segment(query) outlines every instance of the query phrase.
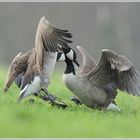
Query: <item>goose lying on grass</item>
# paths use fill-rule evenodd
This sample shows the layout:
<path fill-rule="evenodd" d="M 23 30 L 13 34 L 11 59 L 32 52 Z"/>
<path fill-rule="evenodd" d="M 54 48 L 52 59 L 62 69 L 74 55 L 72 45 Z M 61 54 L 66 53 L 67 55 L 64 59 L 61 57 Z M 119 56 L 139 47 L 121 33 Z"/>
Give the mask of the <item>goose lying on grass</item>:
<path fill-rule="evenodd" d="M 81 102 L 87 106 L 91 108 L 97 108 L 109 110 L 120 110 L 114 100 L 115 100 L 117 93 L 117 89 L 124 91 L 129 94 L 140 96 L 140 75 L 133 64 L 125 57 L 111 50 L 106 49 L 102 50 L 102 54 L 100 59 L 98 63 L 96 64 L 93 59 L 82 47 L 78 46 L 77 47 L 78 49 L 82 55 L 83 59 L 83 65 L 81 69 L 78 73 L 75 73 L 75 70 L 73 62 L 77 61 L 76 60 L 76 53 L 71 49 L 68 50 L 64 48 L 63 51 L 65 55 L 65 59 L 63 56 L 63 62 L 64 60 L 66 64 L 66 68 L 63 77 L 64 82 L 68 89 L 73 92 L 76 96 L 77 97 L 72 100 Z M 60 57 L 62 53 L 59 53 L 58 57 L 59 56 L 58 60 L 62 61 L 62 57 Z"/>

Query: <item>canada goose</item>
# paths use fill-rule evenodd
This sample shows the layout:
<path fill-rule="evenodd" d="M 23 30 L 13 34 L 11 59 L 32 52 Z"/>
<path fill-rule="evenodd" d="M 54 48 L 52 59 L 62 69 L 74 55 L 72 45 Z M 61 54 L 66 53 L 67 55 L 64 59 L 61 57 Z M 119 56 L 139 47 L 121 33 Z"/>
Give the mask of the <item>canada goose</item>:
<path fill-rule="evenodd" d="M 22 84 L 23 78 L 25 74 L 26 70 L 28 66 L 28 64 L 29 58 L 33 51 L 34 51 L 34 47 L 33 49 L 25 53 L 21 53 L 21 52 L 16 55 L 10 65 L 8 71 L 8 73 L 4 89 L 4 93 L 6 93 L 15 80 L 15 84 L 20 88 Z M 35 96 L 39 97 L 44 100 L 47 101 L 53 105 L 57 105 L 61 107 L 65 107 L 64 102 L 63 102 L 57 97 L 53 95 L 49 94 L 46 94 L 48 95 L 34 93 Z M 30 99 L 29 102 L 33 102 L 33 99 Z"/>
<path fill-rule="evenodd" d="M 15 80 L 15 84 L 20 88 L 22 84 L 22 81 L 28 66 L 28 63 L 30 55 L 33 53 L 35 48 L 34 48 L 29 51 L 25 53 L 23 53 L 21 52 L 16 55 L 12 61 L 9 67 L 7 77 L 5 84 L 4 91 L 5 94 L 13 83 Z M 45 100 L 46 100 L 46 96 L 42 96 L 41 94 L 41 98 Z M 34 92 L 35 96 L 37 96 L 36 92 L 35 94 Z"/>
<path fill-rule="evenodd" d="M 13 83 L 15 80 L 15 84 L 20 88 L 22 84 L 23 78 L 25 74 L 26 70 L 28 66 L 28 64 L 29 58 L 33 51 L 34 51 L 34 47 L 33 49 L 25 53 L 23 53 L 21 52 L 16 55 L 12 61 L 9 67 L 7 77 L 5 84 L 4 91 L 5 94 Z M 60 100 L 61 99 L 53 95 L 49 94 L 46 94 L 48 95 L 34 93 L 35 96 L 39 97 L 44 100 L 47 101 L 53 105 L 56 105 L 60 107 L 66 107 L 66 105 Z M 31 99 L 31 103 L 32 101 L 34 99 Z M 30 100 L 29 101 L 30 103 Z"/>
<path fill-rule="evenodd" d="M 28 59 L 28 65 L 26 69 L 25 73 L 22 80 L 20 96 L 18 100 L 20 103 L 20 100 L 34 93 L 39 94 L 40 90 L 42 90 L 47 94 L 45 95 L 49 95 L 48 91 L 47 89 L 50 82 L 50 78 L 54 69 L 56 61 L 58 51 L 62 50 L 63 47 L 66 48 L 68 47 L 68 43 L 72 43 L 72 41 L 65 38 L 70 38 L 73 36 L 67 31 L 69 30 L 64 30 L 58 29 L 56 28 L 47 21 L 45 17 L 42 17 L 40 21 L 39 22 L 36 34 L 35 43 L 35 48 L 31 51 L 29 56 Z M 9 84 L 8 85 L 6 81 L 5 92 L 8 88 Z M 19 54 L 16 58 L 20 55 L 22 54 Z"/>
<path fill-rule="evenodd" d="M 140 96 L 140 75 L 133 64 L 125 57 L 111 50 L 105 49 L 102 50 L 102 54 L 100 59 L 98 63 L 96 64 L 92 58 L 82 47 L 78 46 L 77 47 L 78 49 L 82 55 L 83 59 L 83 66 L 80 71 L 76 74 L 75 73 L 73 62 L 76 58 L 76 53 L 72 50 L 71 56 L 68 55 L 71 54 L 64 51 L 65 55 L 64 59 L 66 64 L 66 68 L 63 77 L 64 82 L 68 89 L 74 93 L 80 101 L 86 105 L 91 108 L 97 108 L 109 110 L 120 110 L 114 100 L 117 94 L 117 89 L 124 91 L 129 94 Z M 58 60 L 59 62 L 59 57 Z"/>

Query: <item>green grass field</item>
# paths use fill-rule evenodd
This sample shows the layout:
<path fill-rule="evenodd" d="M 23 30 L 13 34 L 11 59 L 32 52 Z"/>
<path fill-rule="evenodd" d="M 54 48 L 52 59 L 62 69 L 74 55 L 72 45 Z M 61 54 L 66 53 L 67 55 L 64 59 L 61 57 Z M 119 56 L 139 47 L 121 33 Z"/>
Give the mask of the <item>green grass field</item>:
<path fill-rule="evenodd" d="M 7 70 L 8 69 L 4 68 L 0 70 L 0 137 L 15 137 L 13 138 L 21 137 L 25 138 L 30 137 L 40 137 L 45 138 L 43 137 L 76 138 L 86 138 L 84 137 L 90 138 L 101 137 L 99 138 L 106 137 L 113 138 L 140 137 L 140 97 L 134 97 L 120 92 L 117 97 L 116 101 L 121 109 L 121 111 L 119 112 L 108 111 L 108 112 L 96 110 L 91 109 L 83 105 L 77 106 L 68 99 L 73 95 L 64 85 L 62 81 L 62 72 L 58 72 L 55 70 L 49 89 L 50 93 L 52 93 L 67 103 L 68 107 L 65 109 L 60 109 L 56 107 L 52 106 L 46 102 L 44 102 L 37 98 L 34 98 L 36 102 L 32 104 L 28 102 L 31 96 L 25 99 L 19 104 L 17 104 L 17 100 L 19 95 L 19 89 L 13 84 L 9 90 L 8 94 L 2 94 L 2 91 L 6 76 Z"/>

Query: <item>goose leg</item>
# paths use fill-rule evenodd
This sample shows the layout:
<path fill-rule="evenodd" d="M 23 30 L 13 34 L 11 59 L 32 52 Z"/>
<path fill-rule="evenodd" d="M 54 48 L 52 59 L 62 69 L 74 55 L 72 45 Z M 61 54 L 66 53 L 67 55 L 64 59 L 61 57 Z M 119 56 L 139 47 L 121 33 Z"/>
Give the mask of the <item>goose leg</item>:
<path fill-rule="evenodd" d="M 45 101 L 49 101 L 51 99 L 49 97 L 43 94 L 35 93 L 34 92 L 34 96 L 38 97 L 43 100 Z M 31 98 L 29 101 L 30 103 L 34 103 L 35 102 L 34 99 Z"/>
<path fill-rule="evenodd" d="M 37 97 L 38 97 L 45 101 L 51 101 L 55 99 L 56 97 L 54 95 L 50 94 L 39 94 L 35 93 L 34 95 Z"/>
<path fill-rule="evenodd" d="M 77 105 L 81 105 L 83 103 L 75 96 L 74 96 L 69 99 L 72 101 Z"/>
<path fill-rule="evenodd" d="M 46 101 L 47 99 L 47 97 L 37 93 L 34 93 L 34 96 L 41 98 L 41 99 Z M 36 101 L 32 98 L 30 99 L 29 100 L 30 103 L 34 103 Z"/>
<path fill-rule="evenodd" d="M 47 90 L 43 89 L 42 88 L 42 92 L 43 90 L 46 95 L 45 99 L 46 97 L 46 101 L 49 101 L 50 104 L 55 105 L 62 108 L 66 108 L 67 106 L 63 101 L 62 103 L 61 99 L 51 94 L 49 94 Z M 44 98 L 44 97 L 43 96 L 43 98 Z"/>
<path fill-rule="evenodd" d="M 53 97 L 54 99 L 54 96 L 50 94 L 49 95 L 49 96 L 45 94 L 42 94 L 34 93 L 34 96 L 38 97 L 43 100 L 45 101 L 49 101 L 50 103 L 50 99 L 51 101 Z M 29 101 L 31 103 L 35 102 L 33 101 L 35 100 L 31 98 Z"/>
<path fill-rule="evenodd" d="M 34 93 L 35 96 L 40 98 L 45 101 L 49 101 L 50 99 L 49 100 L 48 96 L 36 93 Z"/>

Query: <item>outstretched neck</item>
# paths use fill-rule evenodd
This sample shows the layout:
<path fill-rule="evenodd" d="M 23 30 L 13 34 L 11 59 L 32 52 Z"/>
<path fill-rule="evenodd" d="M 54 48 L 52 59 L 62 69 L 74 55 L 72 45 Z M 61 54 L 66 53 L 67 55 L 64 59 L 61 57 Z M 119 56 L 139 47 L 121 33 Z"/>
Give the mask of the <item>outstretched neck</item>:
<path fill-rule="evenodd" d="M 68 59 L 65 60 L 66 64 L 66 68 L 64 73 L 66 74 L 73 73 L 75 76 L 75 69 L 72 61 Z"/>

